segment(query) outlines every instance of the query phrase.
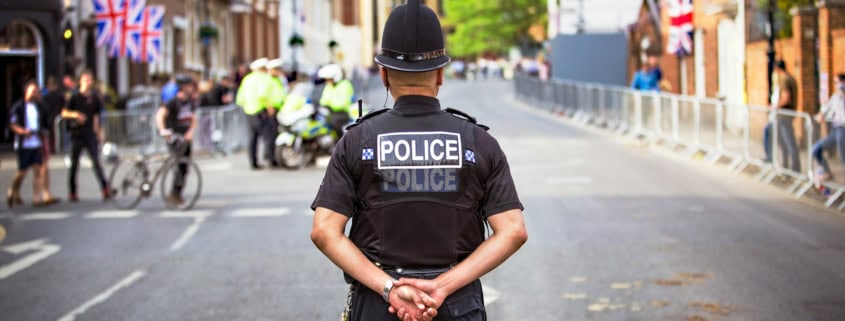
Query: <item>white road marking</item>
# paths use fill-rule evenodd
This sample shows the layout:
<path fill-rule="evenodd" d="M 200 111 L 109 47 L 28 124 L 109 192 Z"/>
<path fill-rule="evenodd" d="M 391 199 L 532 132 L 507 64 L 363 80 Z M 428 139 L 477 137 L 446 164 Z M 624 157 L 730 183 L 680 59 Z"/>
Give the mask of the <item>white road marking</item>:
<path fill-rule="evenodd" d="M 587 185 L 593 182 L 591 177 L 584 176 L 582 177 L 555 177 L 549 178 L 545 181 L 549 184 L 556 185 Z"/>
<path fill-rule="evenodd" d="M 178 251 L 196 234 L 199 229 L 200 225 L 204 222 L 206 217 L 195 217 L 193 224 L 188 227 L 183 233 L 170 247 L 170 251 Z"/>
<path fill-rule="evenodd" d="M 112 210 L 108 211 L 97 211 L 88 213 L 84 217 L 87 219 L 122 219 L 131 218 L 138 215 L 140 213 L 136 210 Z"/>
<path fill-rule="evenodd" d="M 4 266 L 0 267 L 0 279 L 5 279 L 16 273 L 21 271 L 54 254 L 60 251 L 61 247 L 58 245 L 52 244 L 48 244 L 48 239 L 43 238 L 27 242 L 7 246 L 2 249 L 5 251 L 17 255 L 21 254 L 28 251 L 37 250 L 38 251 L 14 262 Z"/>
<path fill-rule="evenodd" d="M 290 213 L 290 208 L 281 207 L 279 208 L 246 208 L 234 210 L 230 215 L 234 217 L 276 217 L 285 215 Z"/>
<path fill-rule="evenodd" d="M 484 299 L 485 303 L 484 301 L 485 306 L 489 305 L 493 303 L 499 299 L 501 293 L 496 289 L 492 287 L 485 285 L 482 284 L 482 290 Z"/>
<path fill-rule="evenodd" d="M 106 301 L 118 291 L 122 289 L 130 286 L 146 275 L 145 271 L 137 270 L 105 291 L 99 294 L 72 311 L 58 319 L 58 321 L 73 321 L 78 316 L 84 313 L 89 309 L 96 305 Z"/>
<path fill-rule="evenodd" d="M 30 220 L 58 220 L 65 219 L 71 217 L 71 213 L 65 212 L 50 212 L 46 213 L 35 213 L 22 215 L 19 219 L 25 221 Z"/>
<path fill-rule="evenodd" d="M 196 219 L 202 217 L 203 219 L 208 217 L 214 214 L 209 210 L 194 210 L 190 211 L 166 211 L 162 212 L 159 216 L 163 218 L 192 218 Z"/>

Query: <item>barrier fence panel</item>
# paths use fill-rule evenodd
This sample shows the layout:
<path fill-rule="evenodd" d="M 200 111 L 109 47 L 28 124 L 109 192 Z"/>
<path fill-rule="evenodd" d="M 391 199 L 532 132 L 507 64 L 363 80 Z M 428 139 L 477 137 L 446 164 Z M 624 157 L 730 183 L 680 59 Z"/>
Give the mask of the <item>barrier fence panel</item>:
<path fill-rule="evenodd" d="M 159 133 L 155 118 L 157 108 L 145 108 L 125 111 L 110 111 L 103 114 L 100 119 L 105 141 L 112 143 L 119 147 L 122 153 L 146 153 L 166 151 L 166 143 Z M 229 153 L 237 150 L 246 145 L 246 139 L 247 124 L 241 109 L 233 105 L 214 107 L 204 107 L 198 110 L 195 116 L 197 120 L 197 126 L 194 132 L 193 151 L 201 153 Z M 70 134 L 67 128 L 72 121 L 59 119 L 55 123 L 56 142 L 59 142 L 60 151 L 66 153 L 70 151 Z"/>
<path fill-rule="evenodd" d="M 580 122 L 591 122 L 595 125 L 607 127 L 635 137 L 641 136 L 652 142 L 661 140 L 671 147 L 686 146 L 690 155 L 702 151 L 711 163 L 727 161 L 731 170 L 741 170 L 753 165 L 758 168 L 765 181 L 770 183 L 776 176 L 789 177 L 789 191 L 799 196 L 807 192 L 814 182 L 814 166 L 811 151 L 814 141 L 815 127 L 809 114 L 787 110 L 774 110 L 764 107 L 728 104 L 721 100 L 633 90 L 627 88 L 562 80 L 548 82 L 520 77 L 514 80 L 517 97 L 538 107 L 553 111 L 562 107 L 566 115 Z M 770 164 L 765 161 L 764 142 L 767 134 L 773 160 Z M 836 196 L 845 195 L 845 191 L 839 190 Z"/>

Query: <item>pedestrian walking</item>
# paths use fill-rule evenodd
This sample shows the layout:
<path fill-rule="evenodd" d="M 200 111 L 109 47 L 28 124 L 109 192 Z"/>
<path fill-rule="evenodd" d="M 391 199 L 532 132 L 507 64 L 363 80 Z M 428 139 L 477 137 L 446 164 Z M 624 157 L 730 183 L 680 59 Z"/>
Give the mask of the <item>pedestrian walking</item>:
<path fill-rule="evenodd" d="M 785 62 L 781 60 L 776 63 L 776 74 L 778 81 L 778 85 L 774 92 L 772 101 L 775 114 L 774 119 L 768 123 L 764 131 L 764 147 L 766 155 L 765 161 L 772 162 L 772 148 L 771 139 L 773 122 L 777 123 L 778 145 L 781 150 L 783 168 L 790 168 L 793 172 L 801 173 L 800 158 L 797 142 L 795 136 L 793 123 L 794 117 L 787 115 L 778 114 L 777 109 L 797 111 L 797 104 L 795 98 L 797 94 L 797 87 L 795 79 L 788 73 Z"/>
<path fill-rule="evenodd" d="M 89 71 L 82 71 L 79 80 L 79 89 L 73 93 L 66 106 L 62 111 L 62 117 L 69 122 L 69 128 L 71 136 L 71 161 L 70 172 L 68 176 L 69 194 L 69 201 L 78 203 L 77 180 L 80 156 L 83 150 L 87 151 L 95 174 L 101 189 L 103 201 L 108 200 L 111 196 L 111 191 L 107 186 L 107 182 L 100 163 L 99 147 L 103 140 L 101 126 L 101 116 L 104 109 L 104 104 L 102 96 L 94 87 L 93 74 Z"/>
<path fill-rule="evenodd" d="M 393 9 L 385 25 L 381 53 L 374 59 L 382 67 L 380 75 L 384 84 L 396 100 L 393 108 L 368 113 L 355 123 L 338 143 L 312 207 L 315 213 L 311 237 L 316 246 L 343 271 L 351 285 L 343 320 L 432 320 L 487 320 L 479 278 L 512 256 L 527 239 L 520 203 L 505 156 L 495 139 L 469 115 L 450 109 L 442 110 L 436 94 L 443 83 L 444 68 L 451 60 L 446 54 L 439 21 L 436 14 L 417 0 L 412 0 Z M 493 235 L 485 239 L 485 221 L 492 227 Z M 344 231 L 349 219 L 353 220 L 349 236 Z"/>
<path fill-rule="evenodd" d="M 47 89 L 46 93 L 43 97 L 43 105 L 45 108 L 47 122 L 50 126 L 47 128 L 48 132 L 46 145 L 50 153 L 56 153 L 56 143 L 54 139 L 55 132 L 54 128 L 55 122 L 61 115 L 61 111 L 66 104 L 65 93 L 59 85 L 58 80 L 53 76 L 47 77 Z"/>
<path fill-rule="evenodd" d="M 193 136 L 197 126 L 196 112 L 198 103 L 196 98 L 197 84 L 189 75 L 177 75 L 174 80 L 178 87 L 176 96 L 158 109 L 156 115 L 156 124 L 160 134 L 168 143 L 169 149 L 179 157 L 191 158 Z M 175 171 L 173 183 L 171 190 L 168 194 L 166 201 L 177 206 L 185 202 L 182 196 L 185 179 L 188 174 L 188 162 L 180 162 Z M 182 136 L 183 140 L 172 139 L 174 134 Z"/>
<path fill-rule="evenodd" d="M 265 57 L 253 61 L 250 65 L 252 72 L 244 77 L 236 95 L 236 104 L 242 108 L 247 117 L 250 129 L 249 158 L 253 170 L 261 169 L 257 156 L 259 139 L 263 138 L 265 143 L 264 156 L 271 167 L 278 167 L 278 163 L 274 159 L 273 153 L 275 142 L 271 130 L 271 119 L 275 117 L 275 108 L 271 107 L 272 79 L 267 73 L 267 65 L 268 61 Z"/>
<path fill-rule="evenodd" d="M 7 191 L 6 204 L 10 207 L 24 204 L 20 195 L 20 189 L 28 170 L 33 170 L 33 188 L 32 205 L 37 206 L 51 205 L 60 202 L 60 199 L 53 197 L 44 181 L 45 174 L 48 170 L 44 159 L 47 131 L 49 124 L 46 110 L 41 103 L 40 91 L 38 85 L 35 81 L 28 81 L 24 87 L 24 98 L 18 101 L 11 107 L 10 114 L 9 127 L 15 136 L 14 145 L 17 155 L 18 169 L 13 178 L 10 187 Z"/>
<path fill-rule="evenodd" d="M 828 122 L 828 135 L 815 144 L 812 149 L 812 155 L 822 168 L 822 172 L 818 181 L 821 182 L 833 179 L 833 173 L 828 163 L 823 154 L 825 150 L 828 150 L 834 146 L 838 149 L 840 161 L 845 165 L 845 74 L 839 74 L 837 77 L 837 85 L 835 91 L 829 100 L 827 104 L 823 105 L 821 110 L 816 116 L 816 120 L 820 123 Z"/>
<path fill-rule="evenodd" d="M 642 66 L 640 70 L 635 73 L 630 87 L 635 90 L 650 91 L 660 91 L 659 82 L 662 77 L 662 73 L 659 69 L 652 65 L 653 61 L 656 62 L 656 60 L 648 59 Z"/>

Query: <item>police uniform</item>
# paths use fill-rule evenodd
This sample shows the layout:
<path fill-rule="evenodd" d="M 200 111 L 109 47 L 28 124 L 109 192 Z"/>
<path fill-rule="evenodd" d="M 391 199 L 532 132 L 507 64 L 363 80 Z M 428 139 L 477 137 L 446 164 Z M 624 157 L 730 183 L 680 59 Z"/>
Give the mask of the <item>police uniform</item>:
<path fill-rule="evenodd" d="M 485 239 L 485 221 L 489 215 L 522 208 L 513 182 L 505 155 L 495 139 L 470 116 L 453 109 L 443 109 L 436 98 L 421 96 L 402 96 L 397 99 L 393 108 L 372 112 L 357 121 L 338 143 L 312 208 L 323 207 L 352 218 L 352 225 L 349 237 L 368 259 L 395 278 L 406 277 L 431 279 L 446 271 L 470 255 Z M 388 69 L 399 69 L 405 71 L 427 71 L 442 68 L 450 60 L 445 54 L 441 32 L 425 32 L 441 29 L 434 11 L 411 0 L 408 5 L 398 6 L 390 15 L 385 30 L 382 54 L 376 57 L 376 62 Z M 449 296 L 439 310 L 437 320 L 486 320 L 480 282 L 476 280 Z M 388 304 L 381 295 L 347 277 L 352 284 L 349 320 L 397 320 L 388 311 Z"/>
<path fill-rule="evenodd" d="M 270 160 L 274 159 L 273 154 L 275 136 L 272 133 L 273 128 L 268 113 L 267 108 L 273 108 L 272 103 L 273 95 L 272 78 L 268 73 L 259 71 L 259 69 L 266 68 L 268 61 L 266 58 L 261 58 L 251 63 L 250 66 L 253 71 L 242 80 L 236 96 L 236 104 L 242 108 L 247 117 L 250 129 L 249 155 L 252 168 L 255 169 L 261 168 L 258 163 L 257 153 L 259 138 L 264 138 L 265 148 L 265 159 Z M 275 165 L 272 160 L 270 165 Z"/>

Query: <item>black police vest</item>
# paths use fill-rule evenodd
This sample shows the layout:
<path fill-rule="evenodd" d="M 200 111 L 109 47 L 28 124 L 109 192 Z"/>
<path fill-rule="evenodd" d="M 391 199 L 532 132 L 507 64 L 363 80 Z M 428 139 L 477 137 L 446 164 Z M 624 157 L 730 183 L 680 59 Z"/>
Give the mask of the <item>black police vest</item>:
<path fill-rule="evenodd" d="M 357 191 L 360 202 L 356 207 L 349 238 L 372 260 L 387 266 L 422 267 L 450 265 L 461 261 L 474 251 L 484 240 L 484 222 L 479 205 L 484 193 L 475 165 L 475 135 L 476 125 L 474 119 L 458 111 L 449 109 L 420 115 L 402 115 L 393 111 L 378 111 L 359 122 L 362 132 L 361 138 L 362 162 Z"/>

